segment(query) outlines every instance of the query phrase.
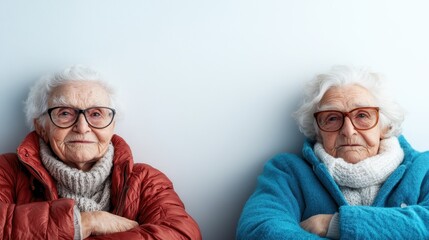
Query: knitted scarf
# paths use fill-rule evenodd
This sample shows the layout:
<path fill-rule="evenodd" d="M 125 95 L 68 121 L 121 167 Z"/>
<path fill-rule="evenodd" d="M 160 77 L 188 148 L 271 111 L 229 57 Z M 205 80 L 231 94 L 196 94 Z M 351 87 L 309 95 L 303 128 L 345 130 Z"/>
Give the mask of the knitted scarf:
<path fill-rule="evenodd" d="M 76 204 L 80 211 L 86 211 L 109 210 L 110 200 L 110 174 L 113 163 L 114 146 L 110 144 L 106 153 L 98 162 L 96 162 L 90 171 L 85 172 L 76 168 L 71 167 L 58 160 L 51 150 L 43 140 L 40 140 L 40 154 L 43 164 L 51 175 L 57 182 L 58 195 L 63 198 L 69 198 L 74 199 Z"/>
<path fill-rule="evenodd" d="M 380 141 L 379 153 L 376 155 L 363 160 L 355 164 L 348 163 L 341 158 L 335 158 L 327 153 L 319 142 L 314 145 L 314 151 L 316 155 L 326 166 L 329 172 L 333 177 L 335 181 L 339 186 L 346 199 L 350 205 L 371 205 L 373 202 L 381 186 L 390 175 L 401 163 L 404 157 L 404 153 L 396 137 L 392 137 Z"/>

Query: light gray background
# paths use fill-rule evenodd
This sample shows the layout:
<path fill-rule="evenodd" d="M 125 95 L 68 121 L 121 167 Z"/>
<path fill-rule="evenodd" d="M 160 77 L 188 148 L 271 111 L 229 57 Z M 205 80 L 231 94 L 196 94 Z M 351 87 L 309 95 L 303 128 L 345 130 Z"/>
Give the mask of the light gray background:
<path fill-rule="evenodd" d="M 284 151 L 299 152 L 303 139 L 290 115 L 299 103 L 303 84 L 317 73 L 325 71 L 335 64 L 348 64 L 370 67 L 386 75 L 392 91 L 407 111 L 404 133 L 413 146 L 419 150 L 429 149 L 427 141 L 429 111 L 426 103 L 429 62 L 428 1 L 348 0 L 277 0 L 224 0 L 202 1 L 181 0 L 173 1 L 158 0 L 148 1 L 65 0 L 11 1 L 0 1 L 0 152 L 13 151 L 28 131 L 25 125 L 22 104 L 31 85 L 41 74 L 60 69 L 71 64 L 80 63 L 95 67 L 118 88 L 122 103 L 123 114 L 117 125 L 117 133 L 126 139 L 132 148 L 136 161 L 149 163 L 169 176 L 191 215 L 199 222 L 205 240 L 234 239 L 236 224 L 243 204 L 255 187 L 256 179 L 265 161 L 275 154 Z"/>

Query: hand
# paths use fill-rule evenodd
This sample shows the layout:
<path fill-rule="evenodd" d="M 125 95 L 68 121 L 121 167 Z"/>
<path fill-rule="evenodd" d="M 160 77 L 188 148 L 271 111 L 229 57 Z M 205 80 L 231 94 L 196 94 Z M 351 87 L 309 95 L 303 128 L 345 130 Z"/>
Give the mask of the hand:
<path fill-rule="evenodd" d="M 307 231 L 320 236 L 321 237 L 325 237 L 327 233 L 329 226 L 331 220 L 333 216 L 333 214 L 319 214 L 311 217 L 305 220 L 300 223 L 300 226 Z"/>
<path fill-rule="evenodd" d="M 126 218 L 112 214 L 108 212 L 102 211 L 95 211 L 93 212 L 81 212 L 81 219 L 82 239 L 86 238 L 91 235 L 102 235 L 106 234 L 126 231 L 135 227 L 139 225 L 136 221 L 130 220 Z"/>

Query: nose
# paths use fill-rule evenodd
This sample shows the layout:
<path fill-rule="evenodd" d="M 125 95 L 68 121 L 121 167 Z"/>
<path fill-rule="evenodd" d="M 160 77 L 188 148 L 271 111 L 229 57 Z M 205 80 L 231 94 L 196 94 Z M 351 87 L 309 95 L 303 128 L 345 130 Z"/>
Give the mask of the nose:
<path fill-rule="evenodd" d="M 340 133 L 347 137 L 349 137 L 357 133 L 357 132 L 350 119 L 347 115 L 344 119 L 344 122 L 342 128 L 340 129 Z"/>
<path fill-rule="evenodd" d="M 84 133 L 90 131 L 91 131 L 91 129 L 88 123 L 85 118 L 84 114 L 82 112 L 80 115 L 79 113 L 78 119 L 74 126 L 73 125 L 73 130 L 79 133 Z"/>

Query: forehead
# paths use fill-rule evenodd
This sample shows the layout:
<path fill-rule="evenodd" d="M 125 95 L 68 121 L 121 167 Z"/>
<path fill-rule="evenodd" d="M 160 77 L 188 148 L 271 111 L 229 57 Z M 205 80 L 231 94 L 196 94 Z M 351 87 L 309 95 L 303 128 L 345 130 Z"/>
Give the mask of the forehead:
<path fill-rule="evenodd" d="M 359 85 L 345 85 L 347 86 L 334 87 L 330 88 L 324 95 L 319 104 L 319 110 L 335 110 L 348 111 L 358 107 L 370 107 L 376 106 L 376 101 L 374 97 L 368 89 Z"/>
<path fill-rule="evenodd" d="M 48 103 L 49 107 L 53 107 L 63 105 L 81 108 L 86 108 L 96 106 L 110 106 L 110 100 L 109 95 L 105 88 L 96 82 L 88 81 L 72 81 L 63 85 L 56 87 L 51 94 Z"/>

